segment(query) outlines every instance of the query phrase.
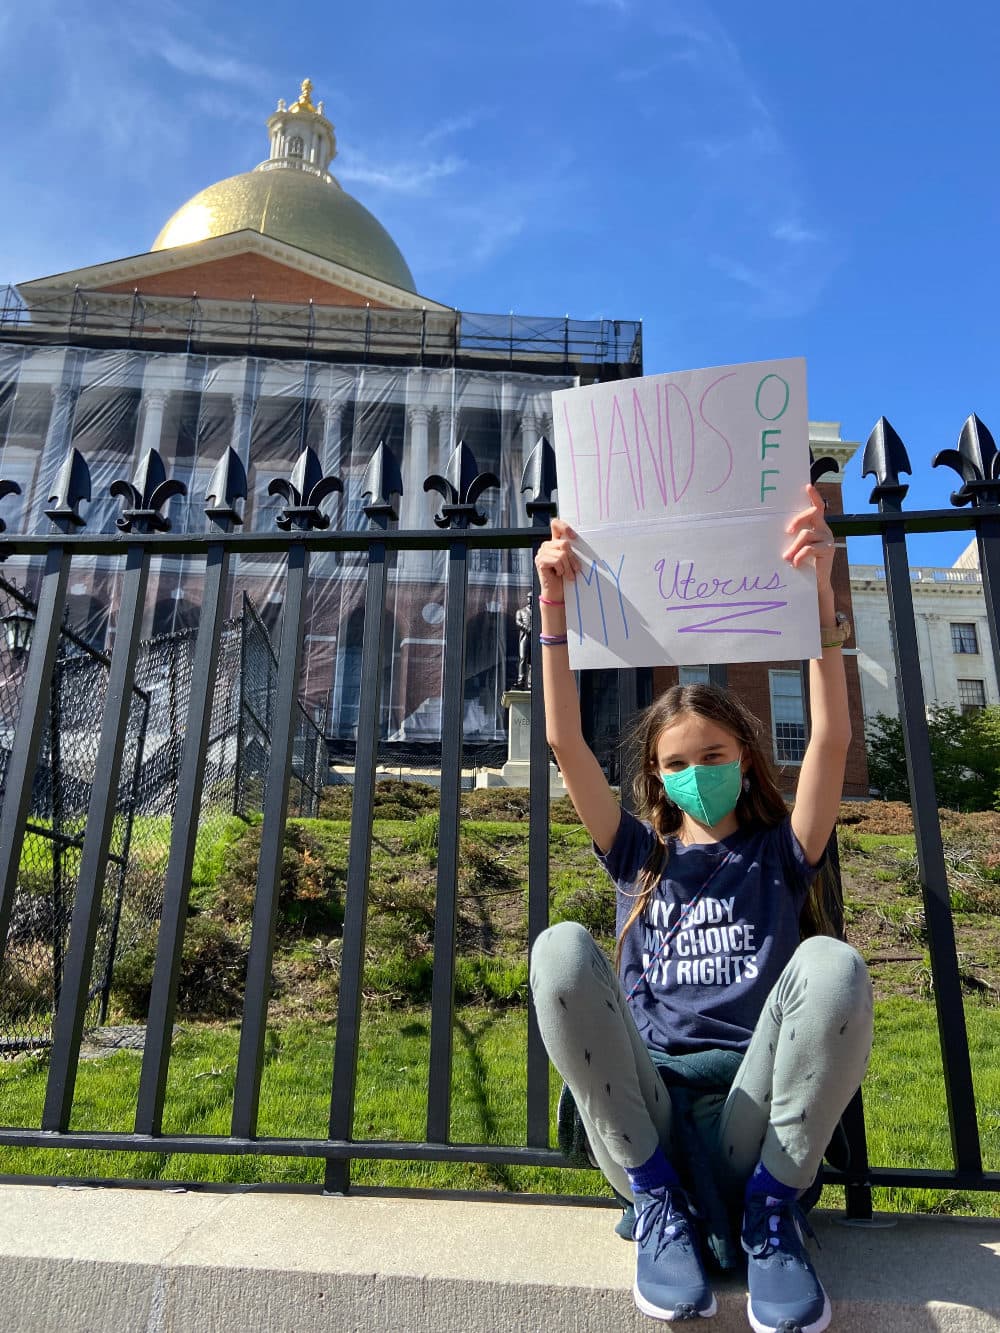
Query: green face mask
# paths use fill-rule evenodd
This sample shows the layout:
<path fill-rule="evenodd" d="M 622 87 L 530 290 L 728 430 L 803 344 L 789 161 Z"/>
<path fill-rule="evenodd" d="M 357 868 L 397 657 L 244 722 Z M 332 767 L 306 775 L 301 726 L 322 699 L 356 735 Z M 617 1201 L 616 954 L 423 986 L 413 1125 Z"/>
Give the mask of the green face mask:
<path fill-rule="evenodd" d="M 714 827 L 735 809 L 741 790 L 741 761 L 737 760 L 731 763 L 715 765 L 692 765 L 679 772 L 661 774 L 667 796 L 684 812 L 707 827 Z"/>

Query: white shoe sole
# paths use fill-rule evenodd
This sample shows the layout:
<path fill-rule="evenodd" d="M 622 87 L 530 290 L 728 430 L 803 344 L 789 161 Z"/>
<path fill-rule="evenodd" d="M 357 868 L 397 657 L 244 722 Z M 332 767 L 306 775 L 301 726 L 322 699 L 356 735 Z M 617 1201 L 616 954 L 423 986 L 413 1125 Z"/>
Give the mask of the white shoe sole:
<path fill-rule="evenodd" d="M 802 1327 L 802 1333 L 822 1333 L 831 1322 L 832 1312 L 831 1303 L 824 1289 L 824 1306 L 820 1317 L 812 1323 Z M 755 1318 L 750 1303 L 750 1298 L 748 1294 L 747 1303 L 747 1312 L 749 1323 L 756 1333 L 775 1333 L 775 1326 L 766 1324 Z"/>
<path fill-rule="evenodd" d="M 650 1317 L 666 1321 L 673 1321 L 676 1317 L 675 1312 L 655 1305 L 644 1298 L 639 1291 L 637 1284 L 633 1284 L 633 1297 L 636 1305 L 639 1310 Z M 707 1318 L 714 1316 L 718 1310 L 717 1301 L 713 1293 L 710 1306 L 704 1310 L 697 1312 L 698 1317 Z M 685 1315 L 681 1320 L 685 1320 L 689 1317 Z"/>

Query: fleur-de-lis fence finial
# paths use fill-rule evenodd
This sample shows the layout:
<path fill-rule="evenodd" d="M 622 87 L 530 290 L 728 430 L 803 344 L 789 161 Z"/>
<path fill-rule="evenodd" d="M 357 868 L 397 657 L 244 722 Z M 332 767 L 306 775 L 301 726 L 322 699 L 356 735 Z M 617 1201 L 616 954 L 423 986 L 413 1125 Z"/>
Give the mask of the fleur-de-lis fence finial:
<path fill-rule="evenodd" d="M 530 497 L 524 506 L 528 515 L 536 524 L 545 525 L 557 512 L 557 506 L 552 497 L 557 488 L 555 457 L 554 451 L 548 439 L 543 434 L 538 440 L 528 457 L 523 468 L 520 487 L 521 494 L 528 492 Z"/>
<path fill-rule="evenodd" d="M 1000 456 L 991 433 L 977 415 L 973 414 L 967 418 L 960 435 L 957 449 L 940 450 L 932 459 L 932 467 L 948 466 L 958 473 L 964 483 L 950 496 L 952 504 L 959 506 L 971 503 L 975 506 L 1000 503 Z"/>
<path fill-rule="evenodd" d="M 480 473 L 473 453 L 464 441 L 457 445 L 449 460 L 446 475 L 432 474 L 424 480 L 424 492 L 436 491 L 442 498 L 443 502 L 434 518 L 435 525 L 444 528 L 465 528 L 470 525 L 483 526 L 488 518 L 477 509 L 477 501 L 487 490 L 500 488 L 499 479 L 491 472 Z"/>
<path fill-rule="evenodd" d="M 268 494 L 285 498 L 286 506 L 275 520 L 277 525 L 287 532 L 293 527 L 303 529 L 324 529 L 330 526 L 330 518 L 319 509 L 320 504 L 333 493 L 342 493 L 343 485 L 340 478 L 332 475 L 324 476 L 318 456 L 312 448 L 308 446 L 302 450 L 288 479 L 274 478 L 268 486 Z"/>
<path fill-rule="evenodd" d="M 909 488 L 908 484 L 899 482 L 899 472 L 911 474 L 912 470 L 905 446 L 885 416 L 879 418 L 866 443 L 862 461 L 862 476 L 875 476 L 876 484 L 870 495 L 870 503 L 880 503 L 889 507 L 899 508 Z"/>
<path fill-rule="evenodd" d="M 120 479 L 113 481 L 109 489 L 110 494 L 125 500 L 126 505 L 116 523 L 121 531 L 130 533 L 134 530 L 140 533 L 169 530 L 171 521 L 158 511 L 171 499 L 187 493 L 187 486 L 179 480 L 168 478 L 162 458 L 156 449 L 149 449 L 141 461 L 131 482 Z"/>
<path fill-rule="evenodd" d="M 403 484 L 399 462 L 392 450 L 387 447 L 384 441 L 380 441 L 371 458 L 361 482 L 360 493 L 370 501 L 364 507 L 364 514 L 378 526 L 385 527 L 388 521 L 398 517 L 398 511 L 393 499 L 403 495 Z"/>
<path fill-rule="evenodd" d="M 0 500 L 8 496 L 21 494 L 21 487 L 15 482 L 8 479 L 4 479 L 0 481 Z M 0 518 L 0 532 L 6 531 L 6 523 Z"/>
<path fill-rule="evenodd" d="M 223 453 L 214 469 L 205 493 L 206 504 L 205 509 L 206 516 L 224 530 L 243 523 L 243 519 L 236 507 L 237 501 L 246 501 L 248 485 L 245 467 L 237 452 L 229 445 Z"/>
<path fill-rule="evenodd" d="M 48 498 L 50 507 L 45 510 L 46 515 L 61 532 L 68 534 L 75 528 L 85 526 L 85 520 L 77 511 L 81 501 L 91 501 L 91 476 L 88 464 L 78 449 L 70 447 L 54 484 L 54 491 Z"/>

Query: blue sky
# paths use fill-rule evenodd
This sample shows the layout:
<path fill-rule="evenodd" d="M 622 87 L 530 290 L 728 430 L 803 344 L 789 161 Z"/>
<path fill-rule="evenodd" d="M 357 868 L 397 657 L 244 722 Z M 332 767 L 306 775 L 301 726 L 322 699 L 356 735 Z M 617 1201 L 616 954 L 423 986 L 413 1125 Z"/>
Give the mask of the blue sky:
<path fill-rule="evenodd" d="M 944 507 L 958 478 L 929 464 L 935 451 L 955 445 L 964 418 L 974 410 L 1000 436 L 997 364 L 1000 101 L 996 72 L 1000 11 L 983 0 L 948 6 L 928 0 L 843 0 L 837 5 L 637 0 L 508 0 L 501 5 L 375 0 L 353 7 L 303 0 L 291 8 L 253 0 L 195 5 L 187 0 L 33 0 L 0 9 L 0 107 L 7 130 L 0 170 L 0 281 L 27 279 L 145 250 L 167 217 L 188 197 L 214 180 L 249 169 L 266 155 L 265 116 L 309 74 L 338 132 L 337 177 L 387 225 L 428 297 L 473 310 L 644 319 L 646 372 L 796 355 L 808 357 L 811 418 L 842 421 L 844 438 L 863 441 L 881 413 L 900 431 L 914 463 L 909 506 Z M 912 540 L 912 563 L 951 563 L 966 542 L 957 535 Z M 844 481 L 847 508 L 868 509 L 858 455 Z M 851 560 L 881 560 L 876 538 L 852 543 Z"/>

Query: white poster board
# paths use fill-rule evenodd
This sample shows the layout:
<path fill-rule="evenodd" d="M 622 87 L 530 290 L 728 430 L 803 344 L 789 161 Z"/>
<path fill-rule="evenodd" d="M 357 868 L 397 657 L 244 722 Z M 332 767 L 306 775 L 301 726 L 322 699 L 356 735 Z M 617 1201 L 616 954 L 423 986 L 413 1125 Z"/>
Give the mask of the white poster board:
<path fill-rule="evenodd" d="M 565 590 L 570 660 L 573 669 L 801 659 L 820 654 L 815 573 L 810 563 L 795 571 L 780 555 L 792 540 L 785 531 L 790 518 L 808 505 L 809 449 L 804 359 L 789 359 L 667 374 L 554 392 L 552 399 L 560 516 L 578 532 L 575 547 L 585 568 Z"/>

